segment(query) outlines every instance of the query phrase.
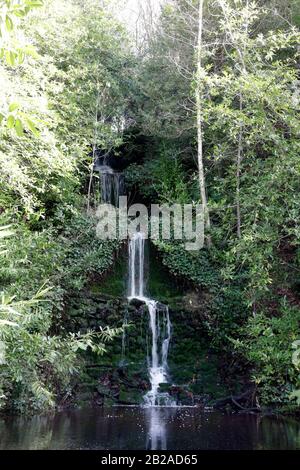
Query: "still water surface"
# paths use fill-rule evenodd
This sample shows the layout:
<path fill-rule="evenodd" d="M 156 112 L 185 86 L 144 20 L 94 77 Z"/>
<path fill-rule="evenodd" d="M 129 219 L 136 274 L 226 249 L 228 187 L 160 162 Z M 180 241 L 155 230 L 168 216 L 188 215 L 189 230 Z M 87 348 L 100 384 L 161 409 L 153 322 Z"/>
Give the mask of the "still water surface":
<path fill-rule="evenodd" d="M 9 417 L 0 419 L 0 449 L 64 449 L 137 450 L 199 450 L 218 449 L 235 450 L 264 449 L 300 449 L 300 422 L 290 418 L 263 417 L 251 415 L 228 415 L 216 412 L 204 412 L 194 408 L 158 408 L 117 407 L 104 409 L 85 409 L 59 412 L 51 416 L 37 416 L 32 418 L 16 417 Z"/>

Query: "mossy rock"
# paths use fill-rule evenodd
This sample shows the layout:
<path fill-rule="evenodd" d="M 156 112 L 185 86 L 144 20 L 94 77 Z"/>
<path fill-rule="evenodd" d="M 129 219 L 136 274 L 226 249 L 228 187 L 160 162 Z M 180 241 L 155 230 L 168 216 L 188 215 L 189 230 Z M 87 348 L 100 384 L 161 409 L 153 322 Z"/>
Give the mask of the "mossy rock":
<path fill-rule="evenodd" d="M 168 383 L 160 383 L 159 386 L 159 393 L 169 393 L 172 386 Z"/>
<path fill-rule="evenodd" d="M 109 397 L 112 397 L 112 392 L 110 388 L 109 387 L 102 384 L 98 384 L 100 385 L 97 385 L 96 389 L 98 393 L 98 394 Z"/>
<path fill-rule="evenodd" d="M 141 391 L 133 389 L 128 389 L 124 387 L 121 388 L 119 395 L 118 400 L 120 403 L 129 404 L 140 404 L 142 400 L 143 395 Z"/>

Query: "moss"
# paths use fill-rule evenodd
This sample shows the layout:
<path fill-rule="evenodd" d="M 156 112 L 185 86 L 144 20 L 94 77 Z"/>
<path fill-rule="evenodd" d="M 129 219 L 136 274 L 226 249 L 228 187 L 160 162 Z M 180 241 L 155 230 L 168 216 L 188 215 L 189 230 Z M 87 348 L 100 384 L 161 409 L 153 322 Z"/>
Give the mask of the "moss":
<path fill-rule="evenodd" d="M 133 404 L 140 403 L 142 398 L 140 390 L 133 389 L 129 389 L 123 386 L 122 385 L 119 395 L 119 402 L 126 404 Z"/>
<path fill-rule="evenodd" d="M 89 288 L 92 294 L 105 294 L 110 295 L 116 297 L 124 297 L 126 293 L 127 264 L 127 260 L 126 249 L 116 260 L 112 271 L 103 279 L 93 283 Z"/>
<path fill-rule="evenodd" d="M 166 267 L 163 266 L 161 262 L 160 256 L 156 248 L 151 244 L 149 250 L 149 254 L 151 261 L 149 266 L 148 290 L 151 294 L 151 297 L 157 299 L 161 302 L 169 305 L 174 308 L 178 302 L 181 302 L 183 291 L 182 286 L 177 285 L 175 282 L 174 277 L 172 277 Z"/>

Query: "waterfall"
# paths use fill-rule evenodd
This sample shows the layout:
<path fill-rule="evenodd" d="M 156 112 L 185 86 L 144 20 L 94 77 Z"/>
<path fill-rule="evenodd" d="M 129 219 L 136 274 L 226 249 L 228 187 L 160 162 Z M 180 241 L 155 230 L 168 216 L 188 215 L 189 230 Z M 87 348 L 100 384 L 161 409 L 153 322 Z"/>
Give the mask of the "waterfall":
<path fill-rule="evenodd" d="M 145 238 L 142 232 L 137 232 L 131 239 L 129 245 L 129 298 L 140 298 L 145 300 L 144 294 L 145 264 Z"/>
<path fill-rule="evenodd" d="M 124 194 L 124 176 L 122 173 L 114 171 L 112 168 L 105 164 L 99 166 L 100 177 L 101 193 L 101 199 L 103 203 L 111 204 L 117 207 L 119 203 L 119 197 Z"/>
<path fill-rule="evenodd" d="M 167 363 L 169 347 L 171 336 L 171 325 L 168 307 L 153 300 L 147 300 L 146 302 L 149 313 L 149 324 L 151 332 L 152 340 L 151 357 L 148 361 L 149 376 L 151 387 L 150 391 L 144 396 L 144 401 L 146 406 L 154 406 L 158 405 L 171 406 L 175 404 L 168 393 L 163 393 L 159 392 L 159 386 L 163 383 L 168 383 L 168 361 Z"/>
<path fill-rule="evenodd" d="M 168 383 L 168 354 L 171 337 L 171 325 L 168 307 L 146 296 L 145 291 L 145 235 L 141 232 L 136 232 L 131 238 L 129 244 L 129 270 L 128 295 L 129 299 L 141 299 L 147 306 L 149 314 L 149 329 L 151 332 L 151 356 L 147 357 L 148 363 L 148 371 L 151 388 L 144 396 L 144 400 L 145 406 L 171 406 L 175 405 L 168 393 L 163 393 L 159 392 L 159 386 L 163 383 Z M 100 173 L 101 195 L 102 202 L 118 206 L 119 201 L 119 197 L 125 193 L 124 182 L 124 177 L 122 173 L 114 171 L 104 160 L 97 168 Z M 121 364 L 125 363 L 126 333 L 126 329 L 124 329 L 122 340 L 122 347 Z M 128 324 L 128 312 L 125 312 L 124 325 Z"/>
<path fill-rule="evenodd" d="M 163 393 L 159 392 L 159 385 L 163 383 L 168 383 L 168 354 L 171 337 L 171 325 L 168 307 L 156 301 L 145 296 L 145 237 L 143 233 L 137 231 L 130 240 L 129 245 L 129 299 L 136 298 L 144 301 L 147 306 L 149 314 L 149 328 L 151 332 L 152 343 L 151 348 L 151 357 L 148 358 L 148 371 L 151 388 L 144 397 L 145 406 L 171 406 L 175 405 L 168 393 Z"/>

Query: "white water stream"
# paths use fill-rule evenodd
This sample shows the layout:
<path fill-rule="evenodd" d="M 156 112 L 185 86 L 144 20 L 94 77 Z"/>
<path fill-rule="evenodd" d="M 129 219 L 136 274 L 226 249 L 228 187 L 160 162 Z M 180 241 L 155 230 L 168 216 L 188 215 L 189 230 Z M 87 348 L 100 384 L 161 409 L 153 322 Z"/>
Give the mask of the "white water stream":
<path fill-rule="evenodd" d="M 147 305 L 149 313 L 149 325 L 151 332 L 151 357 L 148 358 L 148 369 L 151 388 L 144 396 L 144 400 L 145 406 L 171 406 L 175 405 L 168 393 L 159 392 L 159 385 L 163 383 L 168 383 L 168 355 L 171 336 L 171 325 L 168 307 L 156 301 L 145 296 L 145 236 L 140 232 L 134 234 L 129 243 L 129 299 L 138 299 L 142 301 Z"/>
<path fill-rule="evenodd" d="M 159 391 L 159 384 L 168 383 L 168 355 L 171 336 L 171 325 L 168 307 L 152 299 L 148 298 L 145 294 L 145 235 L 141 232 L 136 232 L 129 241 L 129 278 L 128 295 L 129 299 L 138 299 L 146 304 L 149 312 L 149 328 L 151 332 L 151 356 L 148 357 L 148 371 L 151 388 L 144 396 L 144 404 L 149 407 L 158 406 L 174 406 L 175 404 L 168 393 L 163 393 Z M 124 194 L 124 178 L 122 173 L 116 172 L 105 162 L 99 166 L 101 190 L 101 198 L 103 203 L 108 203 L 118 206 L 119 196 Z M 122 362 L 125 357 L 126 337 L 126 331 L 124 331 L 122 342 Z M 126 315 L 124 319 L 124 325 L 128 320 Z"/>

